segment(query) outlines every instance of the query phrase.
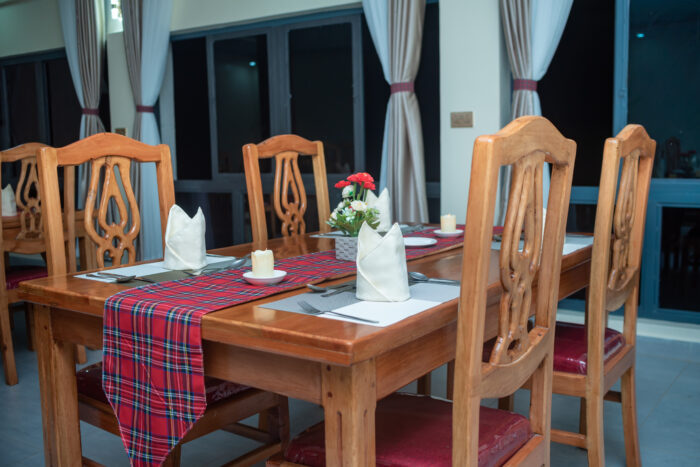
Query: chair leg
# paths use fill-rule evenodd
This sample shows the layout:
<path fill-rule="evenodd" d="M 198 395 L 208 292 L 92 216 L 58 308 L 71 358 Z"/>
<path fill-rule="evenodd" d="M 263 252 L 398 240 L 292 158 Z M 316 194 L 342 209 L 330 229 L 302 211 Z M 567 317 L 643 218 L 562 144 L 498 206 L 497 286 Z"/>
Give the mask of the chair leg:
<path fill-rule="evenodd" d="M 25 321 L 27 341 L 27 347 L 29 351 L 34 351 L 33 324 L 33 312 L 31 304 L 25 302 L 24 307 L 25 305 Z"/>
<path fill-rule="evenodd" d="M 501 410 L 514 411 L 514 395 L 510 395 L 502 398 L 499 398 L 498 403 L 498 408 Z"/>
<path fill-rule="evenodd" d="M 588 454 L 588 463 L 589 467 L 602 467 L 605 465 L 604 446 L 603 409 L 603 405 L 604 401 L 602 396 L 598 397 L 590 398 L 586 401 L 586 447 Z"/>
<path fill-rule="evenodd" d="M 579 433 L 580 433 L 584 435 L 586 434 L 586 400 L 583 396 L 580 400 L 580 404 L 579 427 Z"/>
<path fill-rule="evenodd" d="M 290 437 L 289 426 L 289 416 L 288 399 L 284 396 L 278 396 L 278 405 L 276 408 L 268 410 L 268 433 L 281 443 L 282 453 L 289 442 Z"/>
<path fill-rule="evenodd" d="M 446 399 L 453 400 L 454 390 L 455 366 L 455 361 L 453 360 L 447 363 L 447 380 L 446 395 Z"/>
<path fill-rule="evenodd" d="M 424 375 L 417 380 L 417 392 L 418 394 L 430 396 L 431 394 L 431 373 L 427 373 L 429 374 Z"/>
<path fill-rule="evenodd" d="M 180 465 L 181 449 L 181 445 L 178 444 L 171 450 L 168 456 L 165 460 L 161 466 L 164 467 L 179 467 Z"/>
<path fill-rule="evenodd" d="M 10 314 L 7 301 L 7 297 L 5 294 L 0 300 L 0 351 L 2 355 L 3 364 L 5 379 L 7 385 L 14 385 L 18 383 L 18 378 L 15 360 L 10 321 Z"/>
<path fill-rule="evenodd" d="M 75 359 L 77 364 L 83 364 L 87 362 L 86 348 L 82 345 L 75 345 Z"/>
<path fill-rule="evenodd" d="M 638 438 L 635 381 L 635 370 L 633 365 L 622 375 L 621 382 L 622 411 L 623 415 L 623 425 L 625 442 L 626 460 L 626 466 L 641 466 L 640 450 Z"/>

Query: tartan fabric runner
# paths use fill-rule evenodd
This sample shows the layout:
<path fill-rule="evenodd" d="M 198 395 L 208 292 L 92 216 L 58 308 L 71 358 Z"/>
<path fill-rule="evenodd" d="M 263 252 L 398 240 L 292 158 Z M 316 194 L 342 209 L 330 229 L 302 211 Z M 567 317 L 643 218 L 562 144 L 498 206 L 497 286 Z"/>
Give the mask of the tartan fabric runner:
<path fill-rule="evenodd" d="M 172 448 L 180 441 L 206 409 L 201 333 L 201 319 L 204 314 L 304 286 L 310 282 L 347 276 L 355 273 L 356 263 L 336 259 L 334 249 L 276 261 L 275 268 L 287 271 L 286 280 L 276 285 L 261 287 L 248 284 L 242 277 L 242 270 L 234 270 L 129 289 L 114 295 L 105 302 L 103 340 L 103 387 L 118 420 L 122 439 L 132 464 L 136 466 L 156 466 L 163 462 Z M 430 247 L 406 249 L 408 260 L 458 247 L 464 239 L 461 235 L 455 238 L 437 238 L 438 243 Z M 432 236 L 432 229 L 406 236 Z"/>

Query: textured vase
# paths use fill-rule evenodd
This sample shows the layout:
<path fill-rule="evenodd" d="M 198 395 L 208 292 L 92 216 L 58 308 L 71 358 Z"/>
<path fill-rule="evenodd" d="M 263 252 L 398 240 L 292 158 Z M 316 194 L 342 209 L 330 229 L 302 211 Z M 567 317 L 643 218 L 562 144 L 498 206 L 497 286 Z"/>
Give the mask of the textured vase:
<path fill-rule="evenodd" d="M 356 261 L 357 255 L 357 247 L 358 237 L 339 237 L 335 239 L 336 253 L 336 258 L 338 259 L 350 261 Z"/>

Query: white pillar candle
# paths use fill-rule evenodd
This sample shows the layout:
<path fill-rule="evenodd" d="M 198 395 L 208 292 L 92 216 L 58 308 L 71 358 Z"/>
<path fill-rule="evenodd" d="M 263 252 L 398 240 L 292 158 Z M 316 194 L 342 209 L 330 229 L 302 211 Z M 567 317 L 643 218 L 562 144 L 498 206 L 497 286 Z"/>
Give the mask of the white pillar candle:
<path fill-rule="evenodd" d="M 256 250 L 251 254 L 252 266 L 252 275 L 255 277 L 271 277 L 274 273 L 274 258 L 272 250 Z"/>
<path fill-rule="evenodd" d="M 446 214 L 441 216 L 440 221 L 441 219 L 441 231 L 447 233 L 451 233 L 456 231 L 456 216 L 452 214 Z"/>

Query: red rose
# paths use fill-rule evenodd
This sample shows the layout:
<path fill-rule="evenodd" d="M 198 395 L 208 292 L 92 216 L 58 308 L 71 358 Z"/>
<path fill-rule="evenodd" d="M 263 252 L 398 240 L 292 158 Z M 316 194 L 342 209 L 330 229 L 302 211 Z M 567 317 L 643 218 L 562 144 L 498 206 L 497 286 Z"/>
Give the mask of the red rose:
<path fill-rule="evenodd" d="M 360 181 L 359 176 L 359 174 L 353 174 L 349 176 L 348 175 L 347 180 L 350 182 L 355 183 Z"/>
<path fill-rule="evenodd" d="M 373 183 L 374 181 L 373 177 L 370 174 L 366 173 L 357 173 L 358 177 L 361 182 L 366 182 Z"/>
<path fill-rule="evenodd" d="M 351 182 L 346 180 L 342 180 L 335 184 L 335 188 L 341 189 L 351 184 Z"/>
<path fill-rule="evenodd" d="M 375 190 L 376 188 L 375 184 L 373 183 L 368 182 L 364 183 L 364 188 L 371 190 Z"/>

